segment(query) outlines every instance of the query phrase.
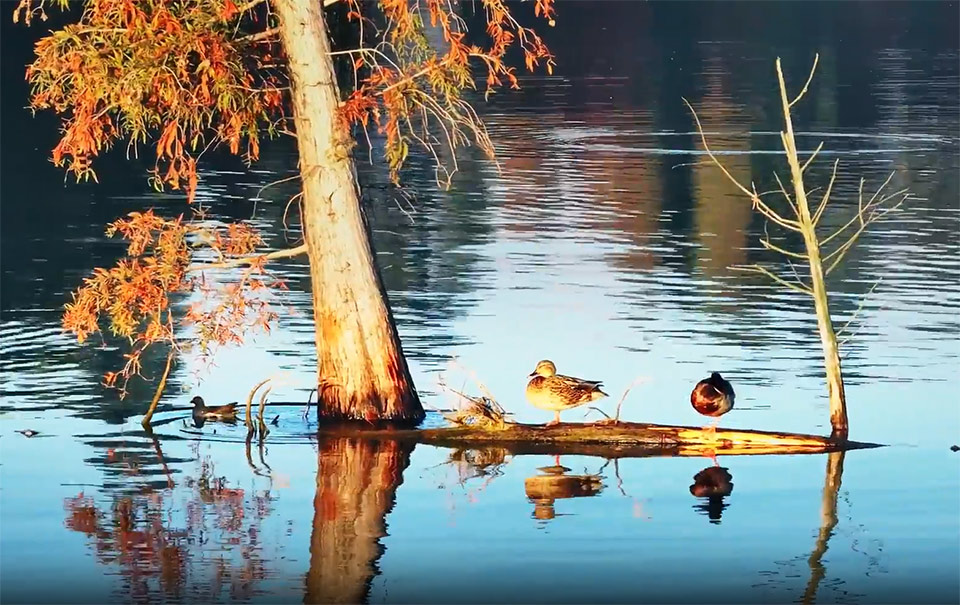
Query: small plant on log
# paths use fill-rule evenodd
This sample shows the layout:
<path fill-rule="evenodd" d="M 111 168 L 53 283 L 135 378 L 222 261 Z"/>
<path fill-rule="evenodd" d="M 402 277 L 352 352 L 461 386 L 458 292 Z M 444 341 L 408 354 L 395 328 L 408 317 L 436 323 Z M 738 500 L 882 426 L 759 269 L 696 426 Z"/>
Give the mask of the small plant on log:
<path fill-rule="evenodd" d="M 737 268 L 763 274 L 782 286 L 809 296 L 813 299 L 823 353 L 829 397 L 832 434 L 835 438 L 846 439 L 849 430 L 839 344 L 830 311 L 826 277 L 835 270 L 869 225 L 884 218 L 900 207 L 909 195 L 906 190 L 887 192 L 887 187 L 893 176 L 893 172 L 868 199 L 864 191 L 864 180 L 860 181 L 856 212 L 836 230 L 828 234 L 818 233 L 818 226 L 830 202 L 840 160 L 834 162 L 830 179 L 819 201 L 811 208 L 808 199 L 809 191 L 804 181 L 804 174 L 823 147 L 822 141 L 809 157 L 801 161 L 797 147 L 791 109 L 807 92 L 815 73 L 820 55 L 816 55 L 809 75 L 801 91 L 790 101 L 779 58 L 775 62 L 785 128 L 780 135 L 790 173 L 792 195 L 778 175 L 774 175 L 792 216 L 784 216 L 765 202 L 753 183 L 748 187 L 741 183 L 728 171 L 709 147 L 702 126 L 694 108 L 684 99 L 694 118 L 707 156 L 740 191 L 750 199 L 753 209 L 769 221 L 784 230 L 801 235 L 804 243 L 803 251 L 788 250 L 771 242 L 768 233 L 759 241 L 764 248 L 784 256 L 792 268 L 793 260 L 806 263 L 809 273 L 805 279 L 794 269 L 792 275 L 779 274 L 775 270 L 759 265 Z"/>

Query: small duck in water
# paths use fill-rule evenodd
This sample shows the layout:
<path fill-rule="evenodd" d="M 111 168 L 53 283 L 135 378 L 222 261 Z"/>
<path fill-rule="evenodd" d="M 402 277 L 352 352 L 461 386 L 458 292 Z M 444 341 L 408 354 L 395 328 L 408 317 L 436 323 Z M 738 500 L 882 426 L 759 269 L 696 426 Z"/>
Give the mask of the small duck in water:
<path fill-rule="evenodd" d="M 697 383 L 691 394 L 690 400 L 693 407 L 698 413 L 717 419 L 706 428 L 715 431 L 720 416 L 730 411 L 734 406 L 735 394 L 732 385 L 717 372 L 713 372 L 710 377 Z"/>
<path fill-rule="evenodd" d="M 194 406 L 192 413 L 195 422 L 201 422 L 210 420 L 227 421 L 235 421 L 237 413 L 236 408 L 237 402 L 226 404 L 221 406 L 211 407 L 205 406 L 204 400 L 200 396 L 196 396 L 190 401 Z"/>
<path fill-rule="evenodd" d="M 541 360 L 537 365 L 526 388 L 526 396 L 529 402 L 535 407 L 555 412 L 555 419 L 546 425 L 549 426 L 560 424 L 560 411 L 570 409 L 609 396 L 600 389 L 602 382 L 598 381 L 590 381 L 557 374 L 555 364 L 548 360 Z"/>

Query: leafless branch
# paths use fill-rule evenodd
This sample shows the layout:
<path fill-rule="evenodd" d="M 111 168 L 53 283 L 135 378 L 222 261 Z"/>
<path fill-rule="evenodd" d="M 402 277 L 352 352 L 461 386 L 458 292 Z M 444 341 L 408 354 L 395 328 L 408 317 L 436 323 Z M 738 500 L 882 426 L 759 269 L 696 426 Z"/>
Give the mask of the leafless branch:
<path fill-rule="evenodd" d="M 909 197 L 909 193 L 905 193 L 902 199 L 894 205 L 882 211 L 870 213 L 872 214 L 865 219 L 862 212 L 858 213 L 857 218 L 861 220 L 861 225 L 848 239 L 845 243 L 823 258 L 823 262 L 829 262 L 834 259 L 825 272 L 827 276 L 838 266 L 847 252 L 851 249 L 868 225 L 872 223 L 880 220 L 888 214 L 897 210 Z"/>
<path fill-rule="evenodd" d="M 800 217 L 800 212 L 796 204 L 791 197 L 784 186 L 777 172 L 774 170 L 774 176 L 778 184 L 780 191 L 788 203 L 790 207 L 793 211 L 795 216 L 799 219 Z M 797 225 L 799 228 L 799 221 Z"/>
<path fill-rule="evenodd" d="M 258 262 L 278 259 L 292 257 L 307 253 L 307 246 L 304 244 L 294 248 L 279 250 L 265 254 L 232 259 L 226 261 L 213 263 L 205 263 L 190 265 L 187 269 L 188 272 L 219 268 L 228 268 L 245 265 L 253 264 Z"/>
<path fill-rule="evenodd" d="M 808 260 L 809 256 L 805 254 L 788 251 L 773 244 L 767 239 L 760 239 L 759 241 L 764 248 L 780 253 L 787 256 L 804 260 Z"/>
<path fill-rule="evenodd" d="M 715 156 L 709 146 L 699 118 L 695 110 L 686 98 L 682 99 L 694 117 L 700 137 L 706 153 L 712 161 L 723 173 L 729 180 L 755 203 L 758 198 L 755 192 L 749 190 L 739 182 L 736 178 L 732 176 L 726 168 Z"/>
<path fill-rule="evenodd" d="M 865 295 L 861 299 L 856 310 L 850 318 L 836 333 L 837 337 L 841 336 L 847 329 L 853 321 L 855 321 L 862 310 L 867 299 L 879 285 L 883 281 L 880 277 L 873 285 Z M 848 338 L 853 336 L 855 332 L 840 342 L 841 347 L 845 343 Z"/>
<path fill-rule="evenodd" d="M 789 282 L 765 268 L 759 265 L 752 265 L 750 266 L 741 266 L 731 267 L 732 270 L 761 273 L 765 275 L 774 281 L 784 286 L 801 293 L 812 295 L 813 291 L 809 287 Z"/>
<path fill-rule="evenodd" d="M 281 32 L 281 27 L 274 27 L 252 34 L 247 35 L 236 39 L 237 42 L 245 42 L 253 44 L 254 43 L 272 38 Z"/>
<path fill-rule="evenodd" d="M 802 89 L 798 95 L 789 103 L 787 107 L 791 107 L 799 101 L 806 93 L 815 73 L 818 64 L 819 58 L 819 53 L 816 53 L 811 70 L 807 79 Z"/>
<path fill-rule="evenodd" d="M 801 172 L 805 172 L 807 168 L 812 162 L 821 150 L 824 144 L 822 140 L 818 146 L 812 154 L 801 167 Z"/>
<path fill-rule="evenodd" d="M 812 223 L 814 227 L 817 225 L 828 203 L 836 177 L 839 160 L 838 158 L 834 163 L 830 180 L 828 186 L 814 215 L 812 218 Z"/>

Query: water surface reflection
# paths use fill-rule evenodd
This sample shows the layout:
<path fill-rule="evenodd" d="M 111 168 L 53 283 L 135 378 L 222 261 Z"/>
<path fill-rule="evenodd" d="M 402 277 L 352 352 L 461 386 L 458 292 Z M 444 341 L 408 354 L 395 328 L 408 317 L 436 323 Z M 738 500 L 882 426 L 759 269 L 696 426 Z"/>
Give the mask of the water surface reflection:
<path fill-rule="evenodd" d="M 122 402 L 97 382 L 122 359 L 116 343 L 82 348 L 59 331 L 59 309 L 92 266 L 113 263 L 123 245 L 103 236 L 104 223 L 149 205 L 169 217 L 185 210 L 181 197 L 150 191 L 141 169 L 118 154 L 102 159 L 99 185 L 63 185 L 63 175 L 47 161 L 57 125 L 26 112 L 23 73 L 35 35 L 3 19 L 3 163 L 0 252 L 0 569 L 4 602 L 60 601 L 183 600 L 434 602 L 704 602 L 890 601 L 946 603 L 960 595 L 960 458 L 947 449 L 960 435 L 960 409 L 955 405 L 960 363 L 960 146 L 960 38 L 956 3 L 819 3 L 565 2 L 547 40 L 557 54 L 558 70 L 479 106 L 499 151 L 503 173 L 466 153 L 452 191 L 436 191 L 428 159 L 412 156 L 406 179 L 414 198 L 389 186 L 382 166 L 358 165 L 367 217 L 411 371 L 425 404 L 443 408 L 433 386 L 451 356 L 470 366 L 519 422 L 544 422 L 549 416 L 523 403 L 524 369 L 545 356 L 621 391 L 639 375 L 654 377 L 624 401 L 623 419 L 689 425 L 700 421 L 687 402 L 691 386 L 713 368 L 731 376 L 739 397 L 728 426 L 826 433 L 827 404 L 813 316 L 804 300 L 727 266 L 770 260 L 756 242 L 763 227 L 704 158 L 681 96 L 693 102 L 738 178 L 772 189 L 780 124 L 771 66 L 775 55 L 799 79 L 819 51 L 818 77 L 795 118 L 802 150 L 826 142 L 820 161 L 810 168 L 812 187 L 825 182 L 831 159 L 841 159 L 837 216 L 824 216 L 826 230 L 854 203 L 860 176 L 875 184 L 897 169 L 895 188 L 909 187 L 915 196 L 894 221 L 877 225 L 830 278 L 838 326 L 849 320 L 876 279 L 885 279 L 863 306 L 842 349 L 853 438 L 894 446 L 839 456 L 723 457 L 737 486 L 728 496 L 708 495 L 734 481 L 695 458 L 617 459 L 564 455 L 561 475 L 540 471 L 557 462 L 547 455 L 514 455 L 501 448 L 452 450 L 376 442 L 317 440 L 312 422 L 284 409 L 266 441 L 245 442 L 243 426 L 183 427 L 179 411 L 196 394 L 213 401 L 243 400 L 251 372 L 289 371 L 290 386 L 272 392 L 277 401 L 305 401 L 315 372 L 309 286 L 303 260 L 281 261 L 275 268 L 291 287 L 278 329 L 222 354 L 209 369 L 188 358 L 172 376 L 155 435 L 145 435 L 137 423 L 154 385 L 146 382 Z M 249 170 L 238 161 L 210 155 L 197 195 L 213 220 L 249 219 L 266 230 L 269 249 L 288 247 L 300 237 L 298 225 L 277 229 L 295 182 L 263 188 L 297 170 L 292 140 L 265 144 L 261 161 Z M 164 356 L 144 360 L 148 380 L 161 374 Z M 37 569 L 63 582 L 37 583 Z M 15 429 L 40 431 L 29 440 Z"/>

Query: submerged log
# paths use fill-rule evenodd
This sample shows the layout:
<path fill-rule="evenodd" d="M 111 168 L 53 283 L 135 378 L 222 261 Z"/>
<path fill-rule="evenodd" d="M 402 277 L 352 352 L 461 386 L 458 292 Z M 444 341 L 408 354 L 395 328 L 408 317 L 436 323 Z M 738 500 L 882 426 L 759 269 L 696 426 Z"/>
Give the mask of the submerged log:
<path fill-rule="evenodd" d="M 516 454 L 576 454 L 609 457 L 681 456 L 777 454 L 813 454 L 880 446 L 872 443 L 863 443 L 816 435 L 718 428 L 714 431 L 696 427 L 624 422 L 611 423 L 602 421 L 593 423 L 572 423 L 549 426 L 506 422 L 500 427 L 460 426 L 417 429 L 397 429 L 339 425 L 322 425 L 319 429 L 320 434 L 337 435 L 352 435 L 413 441 L 443 447 L 462 448 L 468 446 L 498 445 Z"/>

